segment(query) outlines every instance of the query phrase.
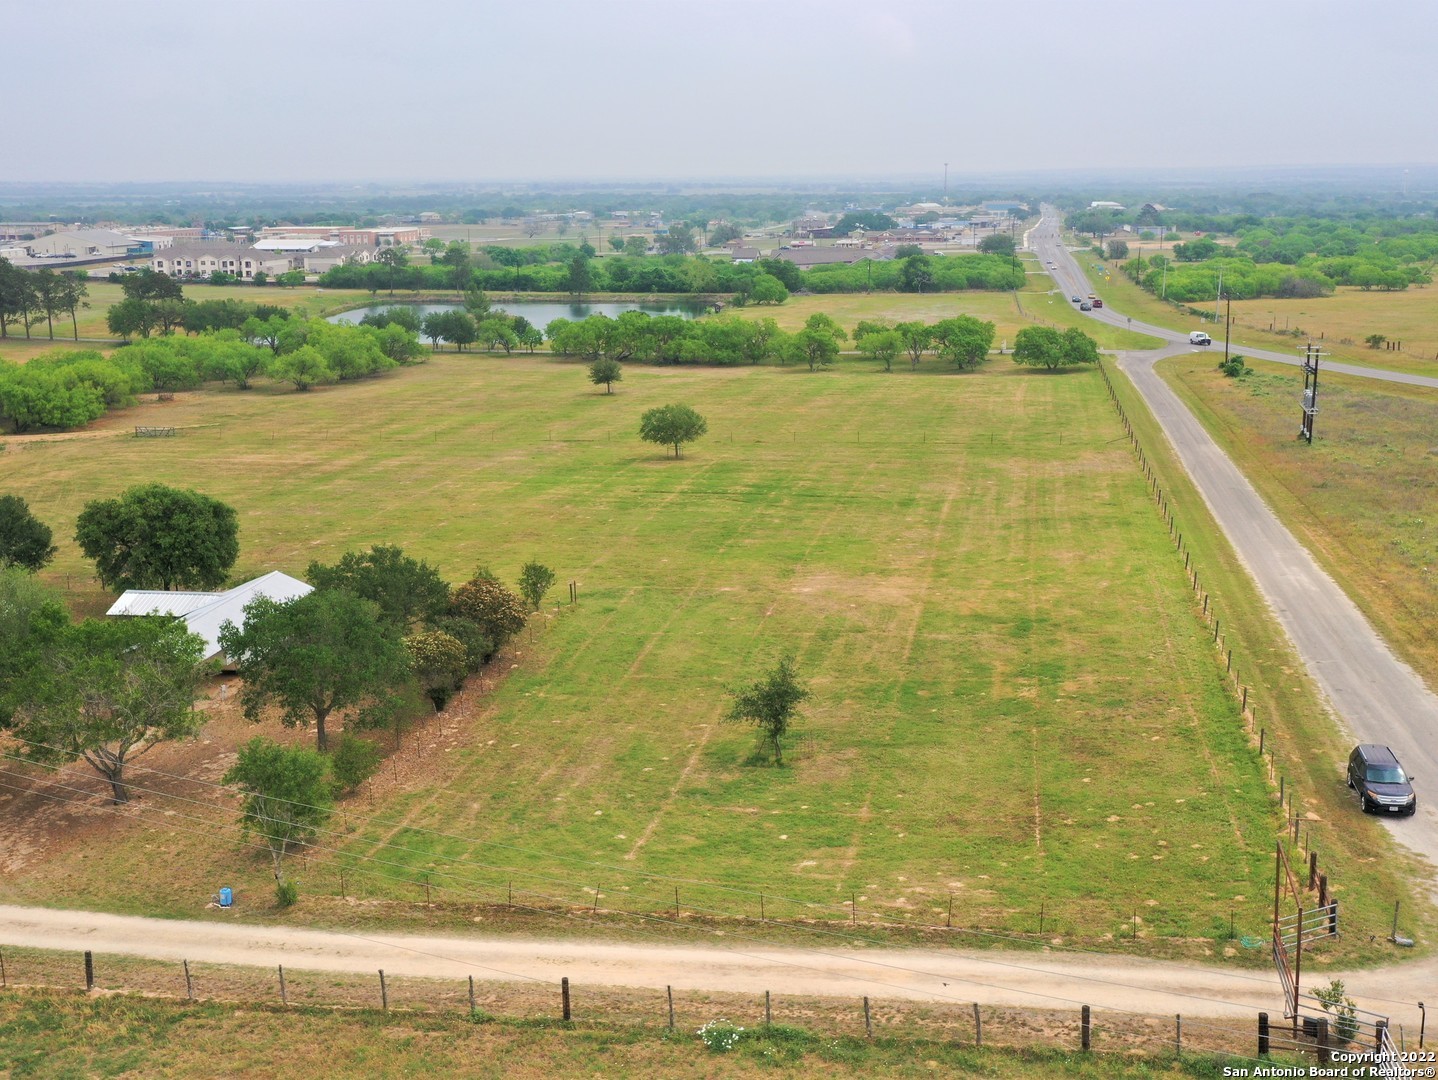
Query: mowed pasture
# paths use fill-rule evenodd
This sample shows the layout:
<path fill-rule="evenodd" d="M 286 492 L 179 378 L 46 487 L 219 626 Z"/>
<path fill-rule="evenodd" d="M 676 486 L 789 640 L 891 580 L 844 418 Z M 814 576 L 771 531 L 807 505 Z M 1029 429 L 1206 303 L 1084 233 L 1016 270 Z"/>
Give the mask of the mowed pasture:
<path fill-rule="evenodd" d="M 1232 911 L 1240 933 L 1263 934 L 1277 813 L 1177 559 L 1097 373 L 1038 374 L 997 359 L 976 375 L 951 374 L 929 360 L 917 375 L 846 360 L 835 370 L 629 368 L 612 397 L 588 385 L 583 366 L 545 358 L 442 354 L 415 370 L 304 394 L 207 390 L 117 413 L 73 437 L 6 439 L 3 483 L 54 528 L 62 550 L 47 575 L 93 611 L 100 599 L 70 534 L 83 503 L 149 479 L 200 489 L 237 507 L 243 545 L 236 580 L 381 543 L 398 544 L 459 582 L 483 563 L 510 581 L 530 558 L 554 567 L 561 583 L 538 630 L 519 639 L 467 740 L 424 766 L 427 779 L 398 800 L 354 807 L 392 824 L 349 823 L 350 893 L 414 900 L 427 872 L 443 897 L 500 898 L 511 881 L 518 897 L 658 909 L 675 902 L 668 876 L 736 890 L 684 885 L 681 904 L 754 916 L 765 892 L 769 917 L 886 917 L 942 924 L 951 896 L 955 924 L 1033 931 L 1043 904 L 1049 932 L 1095 940 L 1126 935 L 1226 937 Z M 194 913 L 196 899 L 241 872 L 261 890 L 268 865 L 252 849 L 108 819 L 87 830 L 88 841 L 8 875 L 9 898 Z M 780 770 L 756 760 L 753 732 L 722 723 L 727 689 L 789 652 L 813 691 Z M 705 413 L 710 433 L 677 460 L 636 438 L 640 412 L 676 400 Z M 131 439 L 132 425 L 175 425 L 175 439 Z M 329 871 L 297 875 L 310 892 L 338 892 Z M 216 743 L 206 779 L 223 772 L 225 747 Z"/>

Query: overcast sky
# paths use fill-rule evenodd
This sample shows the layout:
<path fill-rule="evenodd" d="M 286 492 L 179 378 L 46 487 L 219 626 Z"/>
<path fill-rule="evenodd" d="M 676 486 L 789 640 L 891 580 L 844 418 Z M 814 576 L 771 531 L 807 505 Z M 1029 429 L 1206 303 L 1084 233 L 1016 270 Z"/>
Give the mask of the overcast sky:
<path fill-rule="evenodd" d="M 1045 169 L 1438 163 L 1438 0 L 1005 0 L 274 0 L 7 0 L 0 77 L 7 143 L 0 179 L 15 181 L 530 179 L 809 177 L 851 178 L 968 173 Z"/>

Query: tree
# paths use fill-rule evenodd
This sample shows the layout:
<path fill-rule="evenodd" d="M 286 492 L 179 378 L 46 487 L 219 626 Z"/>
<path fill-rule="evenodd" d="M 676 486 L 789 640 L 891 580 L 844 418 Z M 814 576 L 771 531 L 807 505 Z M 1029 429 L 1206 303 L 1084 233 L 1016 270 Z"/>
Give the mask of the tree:
<path fill-rule="evenodd" d="M 995 327 L 993 323 L 977 319 L 972 316 L 962 315 L 939 321 L 930 328 L 931 339 L 939 356 L 950 361 L 963 370 L 975 368 L 986 359 L 995 335 Z"/>
<path fill-rule="evenodd" d="M 720 222 L 709 236 L 708 241 L 711 247 L 720 247 L 743 237 L 743 230 L 731 222 Z"/>
<path fill-rule="evenodd" d="M 763 677 L 751 684 L 733 689 L 729 692 L 734 701 L 724 718 L 726 722 L 751 724 L 759 729 L 761 738 L 770 744 L 776 765 L 782 766 L 782 739 L 789 730 L 796 708 L 811 695 L 809 691 L 798 681 L 792 656 L 785 656 Z"/>
<path fill-rule="evenodd" d="M 10 729 L 23 743 L 22 754 L 32 760 L 51 762 L 81 758 L 107 778 L 115 804 L 128 802 L 129 793 L 123 777 L 126 765 L 158 743 L 194 737 L 202 725 L 202 717 L 192 709 L 202 674 L 203 640 L 189 632 L 181 622 L 152 619 L 89 620 L 63 629 L 16 689 Z"/>
<path fill-rule="evenodd" d="M 671 404 L 648 410 L 641 417 L 640 436 L 644 441 L 667 446 L 672 445 L 676 459 L 682 456 L 682 445 L 696 440 L 707 432 L 707 423 L 703 417 L 689 406 L 680 404 Z"/>
<path fill-rule="evenodd" d="M 859 350 L 867 356 L 882 363 L 886 372 L 891 371 L 893 361 L 903 347 L 903 337 L 895 330 L 890 329 L 867 334 L 857 342 Z"/>
<path fill-rule="evenodd" d="M 305 271 L 296 269 L 279 273 L 275 279 L 277 285 L 287 288 L 293 288 L 304 284 L 305 280 Z"/>
<path fill-rule="evenodd" d="M 523 601 L 501 583 L 487 569 L 479 568 L 471 579 L 453 590 L 449 611 L 450 616 L 467 621 L 478 629 L 490 644 L 490 655 L 521 630 L 527 621 L 528 611 Z"/>
<path fill-rule="evenodd" d="M 551 569 L 531 560 L 521 568 L 519 583 L 520 593 L 533 611 L 539 611 L 544 596 L 554 584 L 555 574 Z"/>
<path fill-rule="evenodd" d="M 26 271 L 16 267 L 7 259 L 0 257 L 0 337 L 8 337 L 8 328 L 12 322 L 27 320 L 27 337 L 28 333 L 28 314 L 37 303 L 34 291 L 32 275 Z"/>
<path fill-rule="evenodd" d="M 661 255 L 684 255 L 698 250 L 698 242 L 695 237 L 693 228 L 685 222 L 671 223 L 664 235 L 657 237 L 656 243 Z"/>
<path fill-rule="evenodd" d="M 908 353 L 912 368 L 916 369 L 924 353 L 932 343 L 931 329 L 927 324 L 916 321 L 906 321 L 896 325 L 895 332 L 899 334 L 904 350 Z"/>
<path fill-rule="evenodd" d="M 330 758 L 331 772 L 337 788 L 344 793 L 353 792 L 379 769 L 382 754 L 374 743 L 343 731 Z"/>
<path fill-rule="evenodd" d="M 291 847 L 305 843 L 321 829 L 332 813 L 334 785 L 330 777 L 330 761 L 322 753 L 303 747 L 287 747 L 258 735 L 239 749 L 236 762 L 222 777 L 223 783 L 237 785 L 244 794 L 242 809 L 242 825 L 245 831 L 260 838 L 271 855 L 276 883 L 283 883 L 283 859 Z"/>
<path fill-rule="evenodd" d="M 623 247 L 626 256 L 640 258 L 647 255 L 649 247 L 649 240 L 641 235 L 631 235 L 625 239 Z"/>
<path fill-rule="evenodd" d="M 381 249 L 375 257 L 378 262 L 386 266 L 388 270 L 389 294 L 393 296 L 394 290 L 395 272 L 408 264 L 408 255 L 404 248 L 396 246 L 390 246 Z"/>
<path fill-rule="evenodd" d="M 112 306 L 106 314 L 107 327 L 111 333 L 127 339 L 137 334 L 147 339 L 160 323 L 159 314 L 153 302 L 132 298 L 127 298 Z"/>
<path fill-rule="evenodd" d="M 754 278 L 749 294 L 749 300 L 756 304 L 783 304 L 789 297 L 789 291 L 779 279 L 771 274 L 761 273 Z"/>
<path fill-rule="evenodd" d="M 467 653 L 464 644 L 450 634 L 437 630 L 428 630 L 406 637 L 405 644 L 412 672 L 421 689 L 430 700 L 437 711 L 443 709 L 454 692 L 460 688 L 469 669 Z"/>
<path fill-rule="evenodd" d="M 409 664 L 400 636 L 382 620 L 377 605 L 341 589 L 318 589 L 308 595 L 282 602 L 259 596 L 245 607 L 242 628 L 226 620 L 219 634 L 220 648 L 236 665 L 244 685 L 239 699 L 247 719 L 259 723 L 267 706 L 278 707 L 285 726 L 316 727 L 317 749 L 327 749 L 326 720 L 336 711 L 361 710 L 356 719 L 363 725 L 389 705 L 387 698 L 408 680 Z"/>
<path fill-rule="evenodd" d="M 52 543 L 52 530 L 33 515 L 24 499 L 14 495 L 2 495 L 0 499 L 0 568 L 18 567 L 33 572 L 38 571 L 50 562 L 57 549 Z"/>
<path fill-rule="evenodd" d="M 804 328 L 795 334 L 791 340 L 797 355 L 808 363 L 810 371 L 829 366 L 839 355 L 839 342 L 847 340 L 848 334 L 830 317 L 822 313 L 815 313 L 806 320 Z"/>
<path fill-rule="evenodd" d="M 76 538 L 86 556 L 96 562 L 97 575 L 106 587 L 118 592 L 127 589 L 214 589 L 223 584 L 239 553 L 237 512 L 220 501 L 191 490 L 181 490 L 153 483 L 132 487 L 114 499 L 90 501 L 78 516 Z"/>
<path fill-rule="evenodd" d="M 916 254 L 904 259 L 899 272 L 898 287 L 900 291 L 921 292 L 932 290 L 934 284 L 934 276 L 931 257 L 923 254 Z"/>
<path fill-rule="evenodd" d="M 1021 329 L 1016 337 L 1013 353 L 1014 362 L 1022 365 L 1041 367 L 1051 370 L 1061 367 L 1087 363 L 1097 363 L 1099 356 L 1096 343 L 1078 328 L 1070 328 L 1062 333 L 1050 327 L 1032 326 Z"/>
<path fill-rule="evenodd" d="M 1129 246 L 1126 241 L 1120 240 L 1111 240 L 1106 243 L 1107 256 L 1108 260 L 1119 261 L 1129 258 Z"/>
<path fill-rule="evenodd" d="M 323 354 L 313 346 L 304 345 L 291 351 L 284 352 L 273 358 L 268 367 L 269 375 L 277 380 L 291 382 L 299 392 L 309 391 L 314 385 L 335 381 L 336 376 Z"/>
<path fill-rule="evenodd" d="M 164 299 L 183 299 L 183 292 L 180 283 L 166 274 L 158 273 L 149 268 L 141 268 L 137 273 L 123 275 L 120 282 L 125 298 L 146 301 L 154 301 Z"/>
<path fill-rule="evenodd" d="M 1370 348 L 1377 349 L 1381 348 L 1388 340 L 1385 334 L 1375 333 L 1365 337 L 1364 341 L 1368 344 Z"/>
<path fill-rule="evenodd" d="M 612 384 L 622 380 L 622 368 L 619 362 L 611 358 L 602 357 L 593 361 L 589 367 L 589 380 L 596 386 L 601 384 L 606 385 L 606 393 L 612 393 Z"/>
<path fill-rule="evenodd" d="M 0 731 L 9 726 L 18 702 L 27 694 L 27 681 L 43 668 L 43 657 L 69 625 L 68 611 L 60 595 L 40 582 L 34 574 L 18 568 L 0 568 Z"/>
<path fill-rule="evenodd" d="M 397 632 L 405 633 L 415 624 L 443 616 L 448 606 L 450 597 L 449 586 L 429 564 L 405 555 L 398 546 L 376 545 L 366 552 L 348 552 L 334 565 L 328 566 L 315 561 L 308 565 L 305 578 L 317 589 L 342 589 L 376 605 L 381 620 Z"/>
<path fill-rule="evenodd" d="M 978 248 L 980 253 L 1006 256 L 1010 256 L 1014 254 L 1016 247 L 1013 237 L 1007 233 L 995 232 L 979 241 Z"/>
<path fill-rule="evenodd" d="M 578 253 L 569 261 L 566 283 L 567 290 L 570 294 L 581 298 L 585 293 L 593 291 L 595 279 L 593 269 L 589 259 L 582 253 Z"/>

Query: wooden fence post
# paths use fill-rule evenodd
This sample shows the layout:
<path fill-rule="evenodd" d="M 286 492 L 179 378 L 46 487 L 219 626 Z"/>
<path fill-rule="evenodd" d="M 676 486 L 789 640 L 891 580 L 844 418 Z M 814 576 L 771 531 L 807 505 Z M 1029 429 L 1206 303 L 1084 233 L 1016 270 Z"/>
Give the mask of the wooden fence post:
<path fill-rule="evenodd" d="M 562 1019 L 567 1022 L 571 1020 L 571 1013 L 570 990 L 568 977 L 563 977 L 561 981 L 562 1015 Z"/>
<path fill-rule="evenodd" d="M 771 997 L 770 990 L 765 990 L 765 1022 L 766 1026 L 772 1025 Z"/>
<path fill-rule="evenodd" d="M 863 1001 L 864 1016 L 866 1031 L 866 1037 L 872 1039 L 872 1031 L 870 1009 L 869 1000 L 868 996 L 864 996 Z"/>
<path fill-rule="evenodd" d="M 5 970 L 3 950 L 0 950 L 0 988 L 8 988 L 8 979 Z"/>
<path fill-rule="evenodd" d="M 673 1000 L 672 985 L 666 986 L 668 1005 L 668 1029 L 672 1032 L 675 1027 L 675 1017 Z"/>
<path fill-rule="evenodd" d="M 87 992 L 93 989 L 94 983 L 94 973 L 93 956 L 92 952 L 88 950 L 84 952 L 84 966 L 86 990 Z"/>
<path fill-rule="evenodd" d="M 975 1047 L 982 1047 L 982 1023 L 979 1003 L 975 1002 L 973 1008 L 975 1027 Z"/>
<path fill-rule="evenodd" d="M 1322 1017 L 1317 1020 L 1317 1033 L 1318 1061 L 1320 1065 L 1328 1065 L 1331 1061 L 1331 1057 L 1329 1023 L 1327 1017 Z"/>
<path fill-rule="evenodd" d="M 1267 1057 L 1269 1053 L 1270 1041 L 1269 1016 L 1267 1012 L 1260 1012 L 1258 1016 L 1258 1047 L 1257 1052 L 1259 1057 Z"/>
<path fill-rule="evenodd" d="M 378 970 L 382 1002 L 382 1009 L 388 1011 L 388 1006 L 387 987 L 385 974 L 382 968 Z"/>
<path fill-rule="evenodd" d="M 193 984 L 187 958 L 182 961 L 186 985 L 187 1000 L 194 1000 Z"/>
<path fill-rule="evenodd" d="M 468 986 L 469 1008 L 471 1020 L 475 1017 L 477 1011 L 474 986 L 474 978 L 472 974 L 468 978 Z"/>
<path fill-rule="evenodd" d="M 1176 1058 L 1181 1058 L 1182 1054 L 1182 1033 L 1181 1014 L 1176 1014 L 1175 1043 L 1175 1052 Z"/>
<path fill-rule="evenodd" d="M 1089 1005 L 1084 1004 L 1081 1010 L 1081 1048 L 1085 1053 L 1091 1050 L 1091 1009 Z"/>
<path fill-rule="evenodd" d="M 283 968 L 282 964 L 278 966 L 279 985 L 282 1004 L 287 1005 L 287 992 Z"/>

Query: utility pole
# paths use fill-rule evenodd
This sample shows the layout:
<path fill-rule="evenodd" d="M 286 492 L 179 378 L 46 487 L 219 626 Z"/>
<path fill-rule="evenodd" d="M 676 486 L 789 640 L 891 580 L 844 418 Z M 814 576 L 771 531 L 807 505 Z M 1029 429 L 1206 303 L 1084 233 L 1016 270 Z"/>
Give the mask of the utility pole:
<path fill-rule="evenodd" d="M 1223 298 L 1225 301 L 1225 335 L 1224 358 L 1225 370 L 1229 361 L 1229 348 L 1231 324 L 1231 295 Z"/>
<path fill-rule="evenodd" d="M 948 202 L 948 163 L 944 162 L 944 174 L 943 195 L 946 206 Z"/>
<path fill-rule="evenodd" d="M 1304 373 L 1304 387 L 1302 401 L 1302 417 L 1299 437 L 1304 438 L 1310 446 L 1313 440 L 1314 421 L 1318 410 L 1318 361 L 1321 353 L 1317 345 L 1310 343 L 1304 347 L 1303 369 Z"/>

